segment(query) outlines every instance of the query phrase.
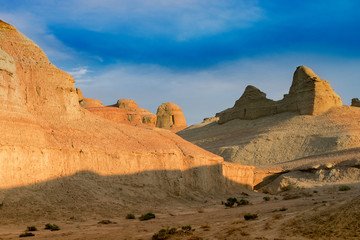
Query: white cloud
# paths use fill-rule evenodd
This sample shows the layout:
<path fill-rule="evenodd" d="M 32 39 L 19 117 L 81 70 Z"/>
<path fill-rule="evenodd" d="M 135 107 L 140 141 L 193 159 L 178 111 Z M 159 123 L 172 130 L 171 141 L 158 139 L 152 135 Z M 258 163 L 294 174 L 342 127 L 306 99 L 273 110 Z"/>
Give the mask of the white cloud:
<path fill-rule="evenodd" d="M 89 73 L 88 67 L 84 66 L 82 67 L 74 68 L 67 72 L 71 75 L 76 79 L 79 79 L 76 81 L 80 81 L 83 80 L 83 77 L 86 76 L 87 73 Z"/>
<path fill-rule="evenodd" d="M 37 44 L 45 53 L 51 61 L 63 61 L 71 59 L 76 54 L 73 50 L 69 48 L 64 45 L 50 32 L 44 19 L 33 14 L 29 12 L 23 11 L 16 12 L 0 12 L 0 18 L 5 21 L 14 26 L 21 32 Z"/>
<path fill-rule="evenodd" d="M 349 104 L 352 97 L 360 97 L 358 91 L 360 84 L 358 70 L 360 59 L 345 60 L 323 56 L 307 54 L 288 53 L 276 56 L 267 56 L 230 62 L 216 66 L 208 70 L 202 70 L 187 72 L 176 72 L 153 65 L 127 65 L 119 64 L 95 74 L 91 77 L 84 78 L 85 82 L 78 82 L 77 87 L 81 88 L 84 96 L 102 100 L 104 104 L 113 104 L 118 99 L 125 98 L 135 100 L 140 106 L 155 113 L 158 106 L 164 102 L 173 102 L 177 104 L 183 109 L 187 121 L 191 124 L 201 122 L 203 118 L 213 116 L 217 112 L 233 106 L 234 102 L 240 97 L 247 85 L 254 85 L 267 94 L 268 98 L 276 100 L 282 99 L 283 95 L 288 93 L 292 80 L 292 75 L 298 65 L 305 65 L 311 68 L 322 78 L 329 81 L 336 92 L 342 97 L 344 104 Z"/>
<path fill-rule="evenodd" d="M 56 11 L 61 11 L 66 12 L 65 20 L 61 14 L 51 14 L 48 18 L 55 22 L 60 22 L 71 21 L 82 27 L 90 30 L 102 32 L 103 31 L 119 30 L 126 31 L 132 34 L 166 35 L 182 41 L 196 37 L 224 32 L 237 27 L 246 27 L 251 24 L 262 19 L 263 12 L 257 5 L 257 1 L 249 0 L 224 1 L 216 0 L 202 1 L 204 0 L 154 0 L 150 1 L 146 0 L 73 0 L 69 1 L 62 1 L 55 3 Z M 44 11 L 54 12 L 54 3 L 50 2 L 44 9 Z"/>

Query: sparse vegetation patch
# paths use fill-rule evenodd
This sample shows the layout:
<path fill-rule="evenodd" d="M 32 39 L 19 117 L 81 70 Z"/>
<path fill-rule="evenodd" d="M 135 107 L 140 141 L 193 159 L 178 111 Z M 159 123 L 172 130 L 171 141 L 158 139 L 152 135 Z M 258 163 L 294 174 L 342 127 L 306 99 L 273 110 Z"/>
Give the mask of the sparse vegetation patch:
<path fill-rule="evenodd" d="M 240 199 L 239 201 L 235 198 L 229 198 L 228 198 L 226 203 L 225 201 L 225 206 L 228 207 L 232 207 L 236 204 L 238 205 L 236 206 L 244 205 L 248 205 L 251 203 L 248 200 L 244 199 Z"/>
<path fill-rule="evenodd" d="M 60 230 L 59 226 L 55 225 L 57 224 L 52 224 L 49 223 L 45 224 L 45 229 L 47 230 L 56 231 Z"/>
<path fill-rule="evenodd" d="M 139 217 L 140 221 L 142 221 L 149 220 L 155 218 L 155 214 L 154 214 L 150 212 L 151 213 L 144 214 Z"/>
<path fill-rule="evenodd" d="M 176 228 L 172 228 L 170 229 L 163 229 L 159 230 L 159 232 L 154 234 L 152 237 L 153 240 L 161 240 L 168 239 L 171 235 L 175 234 L 177 229 Z"/>
<path fill-rule="evenodd" d="M 127 214 L 125 218 L 128 219 L 135 219 L 135 215 L 130 213 L 128 214 Z"/>
<path fill-rule="evenodd" d="M 246 213 L 248 214 L 244 214 L 244 219 L 247 220 L 253 220 L 258 218 L 258 215 L 256 214 Z"/>
<path fill-rule="evenodd" d="M 34 226 L 28 226 L 27 229 L 27 231 L 37 231 L 37 228 Z"/>
<path fill-rule="evenodd" d="M 339 187 L 339 191 L 349 191 L 351 188 L 350 187 L 346 185 L 343 185 Z"/>
<path fill-rule="evenodd" d="M 30 232 L 26 232 L 21 234 L 20 233 L 19 237 L 29 237 L 34 236 L 36 235 Z"/>

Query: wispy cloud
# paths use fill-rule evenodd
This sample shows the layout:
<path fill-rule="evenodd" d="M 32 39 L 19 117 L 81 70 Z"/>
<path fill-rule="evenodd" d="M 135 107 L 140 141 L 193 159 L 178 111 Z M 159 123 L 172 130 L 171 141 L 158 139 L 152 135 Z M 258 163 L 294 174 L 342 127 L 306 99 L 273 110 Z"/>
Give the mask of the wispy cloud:
<path fill-rule="evenodd" d="M 90 30 L 101 32 L 118 31 L 126 31 L 130 34 L 135 35 L 157 36 L 160 35 L 169 37 L 180 40 L 186 40 L 196 37 L 224 32 L 236 27 L 245 27 L 252 23 L 261 20 L 264 12 L 257 6 L 257 1 L 249 0 L 230 0 L 226 1 L 214 0 L 205 1 L 201 0 L 170 0 L 166 1 L 162 0 L 154 0 L 150 1 L 144 0 L 68 0 L 70 1 L 48 2 L 44 1 L 35 9 L 42 14 L 46 14 L 48 19 L 53 23 L 58 24 L 68 24 L 69 21 L 78 26 Z M 56 14 L 57 11 L 66 12 L 66 18 L 61 14 Z"/>
<path fill-rule="evenodd" d="M 106 104 L 114 104 L 117 99 L 126 98 L 133 99 L 142 107 L 154 112 L 162 102 L 173 102 L 182 107 L 188 122 L 192 124 L 200 122 L 206 117 L 213 116 L 217 112 L 233 106 L 234 102 L 240 97 L 247 85 L 254 85 L 267 94 L 268 98 L 276 100 L 282 99 L 283 95 L 288 93 L 292 80 L 293 73 L 298 65 L 305 65 L 311 68 L 322 78 L 329 81 L 334 89 L 342 98 L 345 104 L 349 104 L 351 98 L 358 97 L 356 91 L 360 88 L 359 75 L 357 75 L 357 67 L 360 63 L 360 59 L 348 61 L 323 55 L 289 53 L 282 55 L 274 55 L 228 62 L 216 66 L 210 69 L 184 72 L 172 71 L 166 68 L 154 65 L 137 64 L 133 65 L 117 64 L 88 78 L 88 82 L 77 82 L 77 87 L 81 88 L 84 96 L 100 99 Z"/>
<path fill-rule="evenodd" d="M 88 67 L 84 66 L 84 67 L 73 68 L 69 71 L 67 72 L 71 75 L 76 79 L 82 80 L 83 77 L 86 76 L 87 73 L 89 73 Z"/>

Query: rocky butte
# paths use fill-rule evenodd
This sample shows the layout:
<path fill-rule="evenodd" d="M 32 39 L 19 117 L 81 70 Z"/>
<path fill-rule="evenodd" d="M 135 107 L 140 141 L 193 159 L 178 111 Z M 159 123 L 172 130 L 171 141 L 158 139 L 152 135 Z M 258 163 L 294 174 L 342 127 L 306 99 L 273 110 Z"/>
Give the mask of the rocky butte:
<path fill-rule="evenodd" d="M 343 106 L 340 98 L 330 86 L 329 82 L 321 79 L 310 69 L 304 66 L 299 66 L 295 71 L 289 93 L 280 101 L 274 101 L 266 98 L 266 94 L 252 86 L 248 86 L 243 94 L 233 107 L 221 112 L 214 118 L 206 118 L 203 123 L 197 124 L 177 133 L 185 139 L 207 150 L 223 157 L 226 161 L 252 165 L 256 167 L 255 176 L 261 176 L 259 169 L 273 169 L 276 165 L 279 170 L 289 171 L 303 164 L 307 166 L 318 157 L 327 162 L 319 164 L 324 167 L 327 163 L 332 166 L 336 165 L 335 160 L 340 156 L 344 156 L 344 160 L 358 159 L 357 153 L 360 146 L 360 109 L 352 106 Z M 331 153 L 333 157 L 325 155 Z M 349 153 L 345 158 L 345 152 Z M 353 167 L 357 164 L 355 160 Z"/>
<path fill-rule="evenodd" d="M 174 131 L 178 131 L 183 129 L 187 127 L 185 118 L 181 108 L 175 104 L 173 103 L 164 103 L 158 107 L 157 112 L 157 116 L 156 127 L 168 129 L 170 129 Z"/>
<path fill-rule="evenodd" d="M 328 111 L 331 107 L 342 106 L 342 102 L 340 98 L 333 90 L 330 86 L 329 82 L 321 79 L 309 68 L 300 65 L 295 71 L 289 93 L 284 95 L 283 100 L 276 101 L 266 98 L 266 94 L 262 92 L 254 86 L 247 86 L 243 94 L 233 107 L 216 114 L 216 117 L 219 117 L 219 124 L 224 123 L 236 119 L 256 119 L 261 117 L 268 116 L 285 112 L 297 112 L 303 115 L 317 115 Z"/>
<path fill-rule="evenodd" d="M 139 107 L 136 102 L 130 99 L 119 99 L 116 104 L 108 106 L 99 105 L 95 106 L 93 105 L 83 104 L 80 100 L 80 104 L 87 110 L 96 115 L 109 120 L 125 124 L 133 125 L 134 126 L 155 127 L 156 121 L 156 115 L 152 113 L 145 109 Z M 98 100 L 89 98 L 83 101 L 92 103 L 94 101 L 100 101 Z"/>
<path fill-rule="evenodd" d="M 113 176 L 109 186 L 119 186 L 124 184 L 135 191 L 137 186 L 141 186 L 141 193 L 154 192 L 171 194 L 178 196 L 184 196 L 192 192 L 204 193 L 229 191 L 235 187 L 252 187 L 253 179 L 253 168 L 236 164 L 232 165 L 224 162 L 222 158 L 206 151 L 186 141 L 169 131 L 156 128 L 140 128 L 112 121 L 96 116 L 79 105 L 79 91 L 75 90 L 73 77 L 54 66 L 39 47 L 9 24 L 0 21 L 0 138 L 0 187 L 2 200 L 10 196 L 10 190 L 16 187 L 39 184 L 46 181 L 53 181 L 86 171 L 100 176 L 99 183 L 107 176 Z M 133 102 L 119 101 L 117 109 L 126 108 L 137 108 Z M 91 102 L 83 98 L 86 107 L 98 107 L 103 104 Z M 128 195 L 124 193 L 118 197 L 125 200 Z M 9 206 L 13 203 L 4 200 L 4 204 Z M 72 184 L 81 183 L 73 180 Z"/>
<path fill-rule="evenodd" d="M 139 107 L 135 101 L 131 99 L 119 99 L 116 104 L 108 106 L 104 106 L 100 100 L 88 98 L 84 98 L 80 89 L 76 89 L 79 97 L 79 101 L 80 105 L 92 113 L 99 116 L 109 120 L 121 123 L 128 124 L 136 126 L 141 126 L 154 127 L 166 129 L 175 132 L 182 130 L 187 127 L 185 117 L 183 113 L 181 108 L 177 105 L 173 103 L 164 103 L 158 107 L 156 115 L 145 109 Z"/>

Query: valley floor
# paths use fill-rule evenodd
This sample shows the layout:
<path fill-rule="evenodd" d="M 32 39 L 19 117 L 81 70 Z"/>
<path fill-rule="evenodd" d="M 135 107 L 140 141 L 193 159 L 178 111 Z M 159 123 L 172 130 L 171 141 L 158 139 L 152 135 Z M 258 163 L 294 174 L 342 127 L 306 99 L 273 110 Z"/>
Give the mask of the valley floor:
<path fill-rule="evenodd" d="M 221 199 L 226 202 L 226 196 L 210 198 L 202 202 L 194 201 L 189 204 L 182 204 L 169 202 L 150 208 L 145 203 L 129 210 L 124 210 L 123 215 L 110 218 L 81 216 L 55 219 L 27 220 L 20 219 L 16 224 L 10 222 L 0 225 L 0 239 L 19 239 L 19 234 L 24 233 L 27 226 L 36 226 L 38 231 L 33 232 L 36 236 L 29 239 L 138 239 L 152 239 L 153 235 L 162 229 L 177 228 L 177 233 L 170 235 L 169 239 L 264 239 L 360 239 L 358 216 L 360 212 L 359 207 L 360 183 L 347 185 L 352 189 L 345 191 L 339 191 L 339 186 L 327 186 L 308 189 L 292 189 L 276 195 L 272 195 L 248 191 L 227 197 L 235 197 L 239 200 L 244 199 L 249 201 L 251 205 L 244 205 L 228 208 L 222 204 Z M 146 221 L 139 221 L 138 216 L 149 211 L 153 212 L 157 218 Z M 60 226 L 60 231 L 44 230 L 44 225 L 49 222 Z M 247 213 L 258 214 L 258 219 L 246 221 L 243 216 Z M 128 213 L 135 213 L 136 219 L 124 219 Z M 185 231 L 180 228 L 189 224 L 194 231 Z M 99 224 L 103 220 L 111 220 L 110 224 Z M 268 197 L 271 199 L 267 201 L 263 197 Z M 355 222 L 350 222 L 355 218 Z"/>

